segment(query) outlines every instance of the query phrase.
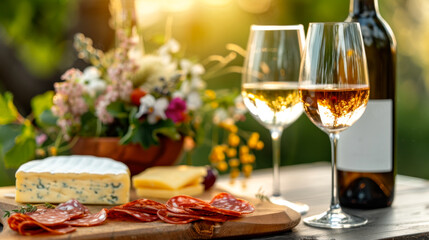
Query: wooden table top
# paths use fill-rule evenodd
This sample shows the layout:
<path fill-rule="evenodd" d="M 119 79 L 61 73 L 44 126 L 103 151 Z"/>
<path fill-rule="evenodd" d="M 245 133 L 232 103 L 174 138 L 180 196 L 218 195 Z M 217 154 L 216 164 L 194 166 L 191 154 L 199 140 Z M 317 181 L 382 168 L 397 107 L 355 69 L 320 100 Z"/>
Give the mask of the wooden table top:
<path fill-rule="evenodd" d="M 343 209 L 346 211 L 360 216 L 365 217 L 369 220 L 368 224 L 362 227 L 336 230 L 316 228 L 307 226 L 301 221 L 298 226 L 291 230 L 280 234 L 258 238 L 254 239 L 407 239 L 411 238 L 416 239 L 429 239 L 429 181 L 417 178 L 398 175 L 396 179 L 396 189 L 394 202 L 391 207 L 373 210 L 359 210 Z M 308 204 L 311 210 L 303 217 L 310 216 L 321 213 L 329 208 L 330 196 L 330 163 L 314 163 L 312 164 L 307 164 L 284 167 L 281 168 L 281 187 L 282 193 L 289 201 L 299 201 Z M 261 188 L 267 196 L 271 193 L 272 185 L 271 177 L 272 169 L 257 170 L 246 183 L 246 187 L 243 191 L 240 180 L 231 187 L 227 178 L 221 178 L 218 184 L 223 187 L 234 193 L 244 193 L 245 195 L 254 196 Z"/>
<path fill-rule="evenodd" d="M 422 179 L 398 175 L 396 181 L 396 194 L 392 207 L 373 210 L 358 210 L 344 209 L 345 211 L 368 218 L 369 223 L 362 227 L 347 229 L 337 229 L 333 230 L 310 227 L 301 222 L 292 230 L 272 235 L 257 237 L 252 239 L 411 239 L 429 239 L 429 181 Z M 281 187 L 282 193 L 289 201 L 299 201 L 310 205 L 310 210 L 304 217 L 318 214 L 328 209 L 330 198 L 330 164 L 325 162 L 290 166 L 281 168 Z M 244 189 L 242 180 L 237 180 L 234 185 L 229 184 L 228 176 L 221 176 L 217 182 L 217 186 L 234 194 L 252 197 L 261 190 L 268 196 L 272 190 L 272 169 L 256 170 L 246 184 Z"/>

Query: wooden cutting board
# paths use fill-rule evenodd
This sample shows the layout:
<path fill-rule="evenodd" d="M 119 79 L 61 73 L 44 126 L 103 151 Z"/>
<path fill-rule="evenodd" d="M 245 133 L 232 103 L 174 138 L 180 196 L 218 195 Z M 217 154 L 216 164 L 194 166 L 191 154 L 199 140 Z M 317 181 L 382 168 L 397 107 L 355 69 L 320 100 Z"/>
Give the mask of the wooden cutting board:
<path fill-rule="evenodd" d="M 3 230 L 0 234 L 0 239 L 5 240 L 51 239 L 53 240 L 68 239 L 78 240 L 99 239 L 119 239 L 123 240 L 130 239 L 148 239 L 152 240 L 183 239 L 206 239 L 230 237 L 262 235 L 290 230 L 300 222 L 300 214 L 288 208 L 256 199 L 246 199 L 254 204 L 256 209 L 254 213 L 245 216 L 234 220 L 230 220 L 224 223 L 214 223 L 203 221 L 199 221 L 187 224 L 170 224 L 159 221 L 146 223 L 138 222 L 131 222 L 113 221 L 109 220 L 103 225 L 91 227 L 81 227 L 71 234 L 59 235 L 49 235 L 45 234 L 28 237 L 20 235 L 9 228 L 7 222 L 7 218 L 3 218 L 4 211 L 9 211 L 13 209 L 17 209 L 20 204 L 17 204 L 14 199 L 9 196 L 14 196 L 14 187 L 4 187 L 0 189 L 0 221 L 3 225 Z M 221 190 L 213 189 L 198 197 L 205 200 L 209 200 L 213 196 Z M 105 207 L 109 208 L 113 206 L 87 205 L 92 213 L 98 212 L 101 208 Z M 131 200 L 137 199 L 133 190 L 131 193 Z"/>

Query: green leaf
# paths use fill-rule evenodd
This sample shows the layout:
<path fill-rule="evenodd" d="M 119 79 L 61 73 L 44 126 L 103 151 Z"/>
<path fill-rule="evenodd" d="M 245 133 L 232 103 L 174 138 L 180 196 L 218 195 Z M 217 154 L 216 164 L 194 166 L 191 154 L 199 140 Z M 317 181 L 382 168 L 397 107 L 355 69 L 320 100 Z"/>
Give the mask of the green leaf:
<path fill-rule="evenodd" d="M 37 120 L 39 125 L 43 127 L 48 126 L 57 126 L 56 124 L 58 119 L 59 118 L 55 116 L 50 109 L 45 109 L 39 116 L 39 120 L 35 119 Z"/>
<path fill-rule="evenodd" d="M 19 136 L 22 132 L 24 126 L 19 124 L 8 124 L 4 125 L 0 125 L 0 145 L 1 153 L 5 153 L 11 150 L 15 145 L 15 138 Z"/>
<path fill-rule="evenodd" d="M 0 94 L 0 124 L 6 124 L 14 122 L 17 118 L 18 116 L 18 112 L 16 108 L 13 103 L 13 95 L 9 92 L 7 92 L 3 95 Z"/>
<path fill-rule="evenodd" d="M 153 145 L 158 145 L 159 143 L 158 135 L 161 134 L 176 140 L 180 139 L 180 135 L 177 131 L 175 124 L 172 120 L 168 119 L 169 120 L 163 120 L 159 121 L 155 124 L 150 124 L 146 121 L 134 121 L 134 123 L 130 125 L 128 131 L 125 136 L 121 139 L 120 143 L 123 144 L 133 143 L 137 143 L 141 144 L 145 149 Z"/>
<path fill-rule="evenodd" d="M 156 135 L 160 134 L 168 137 L 172 139 L 173 140 L 178 140 L 180 139 L 180 135 L 177 130 L 174 122 L 170 119 L 162 121 L 160 121 L 156 124 L 157 126 L 158 127 L 154 129 L 152 133 L 153 138 L 157 140 L 158 142 L 158 136 Z"/>
<path fill-rule="evenodd" d="M 93 112 L 87 112 L 81 116 L 81 128 L 79 134 L 81 136 L 96 136 L 97 128 L 98 121 L 96 116 L 95 116 Z"/>
<path fill-rule="evenodd" d="M 18 168 L 22 164 L 30 160 L 34 159 L 36 147 L 35 134 L 34 128 L 28 120 L 23 126 L 22 124 L 22 129 L 21 134 L 11 139 L 14 139 L 14 144 L 11 148 L 10 145 L 5 145 L 7 146 L 2 145 L 2 149 L 1 156 L 4 161 L 5 168 Z"/>
<path fill-rule="evenodd" d="M 119 101 L 115 102 L 114 102 L 108 105 L 107 108 L 106 108 L 109 113 L 116 118 L 128 118 L 129 115 L 124 103 L 122 102 L 117 102 Z"/>
<path fill-rule="evenodd" d="M 56 123 L 56 119 L 53 115 L 50 109 L 53 105 L 53 99 L 54 93 L 53 91 L 49 91 L 42 94 L 35 96 L 31 101 L 32 110 L 36 120 L 37 124 L 41 126 L 46 126 L 53 125 L 52 123 L 54 118 L 55 118 L 55 120 L 54 124 Z"/>

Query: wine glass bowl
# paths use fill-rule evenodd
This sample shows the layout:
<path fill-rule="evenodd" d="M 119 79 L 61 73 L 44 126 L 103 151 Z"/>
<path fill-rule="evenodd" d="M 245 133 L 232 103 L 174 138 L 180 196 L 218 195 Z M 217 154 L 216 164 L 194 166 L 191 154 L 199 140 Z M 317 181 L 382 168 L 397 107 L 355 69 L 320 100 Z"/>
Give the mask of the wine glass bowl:
<path fill-rule="evenodd" d="M 347 228 L 361 226 L 368 222 L 365 218 L 347 214 L 340 208 L 337 189 L 337 173 L 336 169 L 337 155 L 337 148 L 341 132 L 354 124 L 364 113 L 369 97 L 369 85 L 365 52 L 359 23 L 310 23 L 304 52 L 301 64 L 299 84 L 299 90 L 304 110 L 309 119 L 319 128 L 328 134 L 331 144 L 332 183 L 331 194 L 331 202 L 329 210 L 319 215 L 308 217 L 302 221 L 311 226 L 326 228 Z"/>
<path fill-rule="evenodd" d="M 279 171 L 280 161 L 280 141 L 283 130 L 288 126 L 297 120 L 302 113 L 303 109 L 298 89 L 299 71 L 301 59 L 301 55 L 304 44 L 304 31 L 302 25 L 284 26 L 268 26 L 252 25 L 250 33 L 247 51 L 243 68 L 242 81 L 242 94 L 244 103 L 253 117 L 260 123 L 270 131 L 273 142 L 273 192 L 270 200 L 274 203 L 287 206 L 304 215 L 309 209 L 308 205 L 289 202 L 281 196 Z"/>

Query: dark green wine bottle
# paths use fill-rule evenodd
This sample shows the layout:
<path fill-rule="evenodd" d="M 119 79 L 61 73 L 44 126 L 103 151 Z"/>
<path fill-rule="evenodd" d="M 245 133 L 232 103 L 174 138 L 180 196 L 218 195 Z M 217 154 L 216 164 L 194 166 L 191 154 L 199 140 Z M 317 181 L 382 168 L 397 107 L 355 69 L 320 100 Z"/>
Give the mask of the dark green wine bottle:
<path fill-rule="evenodd" d="M 391 205 L 394 199 L 395 177 L 396 173 L 395 162 L 396 157 L 395 150 L 396 146 L 395 125 L 395 87 L 396 65 L 396 40 L 390 27 L 380 15 L 378 9 L 378 0 L 350 0 L 350 10 L 347 22 L 360 22 L 366 52 L 370 87 L 370 98 L 365 113 L 357 123 L 342 133 L 338 148 L 338 187 L 340 204 L 345 207 L 367 209 L 387 207 Z"/>

